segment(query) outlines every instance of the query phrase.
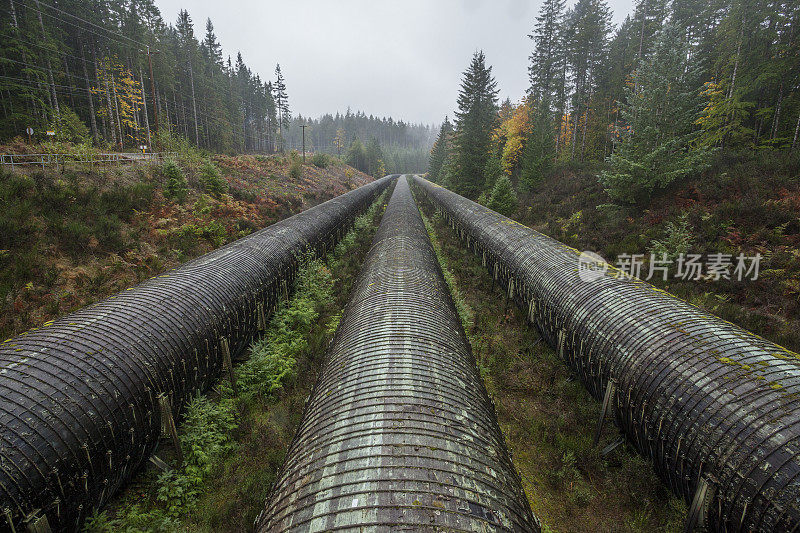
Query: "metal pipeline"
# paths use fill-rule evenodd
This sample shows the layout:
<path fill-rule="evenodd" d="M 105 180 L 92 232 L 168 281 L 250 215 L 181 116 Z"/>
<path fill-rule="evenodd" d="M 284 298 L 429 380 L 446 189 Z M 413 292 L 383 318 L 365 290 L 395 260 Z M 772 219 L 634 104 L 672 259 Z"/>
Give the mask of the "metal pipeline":
<path fill-rule="evenodd" d="M 490 402 L 406 179 L 400 177 L 326 357 L 285 462 L 255 527 L 258 532 L 275 531 L 391 530 L 504 531 L 539 531 L 505 444 Z"/>
<path fill-rule="evenodd" d="M 77 530 L 87 515 L 103 505 L 153 451 L 161 434 L 160 397 L 167 397 L 174 417 L 189 397 L 212 386 L 221 371 L 225 348 L 234 356 L 246 349 L 293 280 L 300 256 L 306 252 L 323 253 L 337 242 L 354 220 L 397 176 L 387 176 L 277 223 L 97 303 L 0 343 L 0 529 L 33 530 L 46 522 L 53 531 Z"/>
<path fill-rule="evenodd" d="M 422 191 L 442 212 L 463 241 L 480 256 L 492 275 L 507 287 L 508 293 L 595 397 L 606 402 L 617 425 L 641 454 L 651 459 L 658 474 L 673 491 L 691 503 L 690 522 L 720 531 L 800 531 L 800 356 L 687 303 L 634 277 L 622 276 L 611 266 L 597 280 L 583 281 L 579 276 L 579 252 L 557 241 L 423 179 L 414 178 Z"/>

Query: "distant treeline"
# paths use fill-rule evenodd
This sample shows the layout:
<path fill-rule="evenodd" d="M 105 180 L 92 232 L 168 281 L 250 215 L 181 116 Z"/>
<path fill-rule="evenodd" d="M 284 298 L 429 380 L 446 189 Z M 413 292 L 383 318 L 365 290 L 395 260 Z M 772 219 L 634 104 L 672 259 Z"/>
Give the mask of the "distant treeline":
<path fill-rule="evenodd" d="M 360 145 L 365 150 L 372 150 L 369 159 L 373 161 L 382 160 L 386 171 L 390 173 L 423 172 L 427 171 L 430 150 L 438 130 L 437 125 L 413 124 L 385 117 L 379 118 L 359 111 L 355 113 L 348 109 L 345 114 L 326 114 L 318 119 L 311 119 L 300 116 L 294 118 L 287 132 L 287 147 L 302 149 L 302 133 L 301 124 L 306 124 L 306 149 L 310 151 L 323 152 L 347 158 L 350 153 L 350 163 L 365 172 L 372 174 L 377 171 L 377 167 L 373 168 L 366 164 L 362 167 L 360 157 Z"/>

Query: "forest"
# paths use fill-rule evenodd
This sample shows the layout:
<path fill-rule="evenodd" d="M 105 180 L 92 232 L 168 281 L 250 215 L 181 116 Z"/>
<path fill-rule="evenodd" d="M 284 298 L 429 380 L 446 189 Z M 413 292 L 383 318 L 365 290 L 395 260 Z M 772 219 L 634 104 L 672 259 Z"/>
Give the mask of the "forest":
<path fill-rule="evenodd" d="M 34 129 L 33 140 L 91 144 L 107 150 L 132 150 L 144 144 L 156 150 L 177 137 L 211 153 L 271 153 L 302 149 L 302 124 L 307 124 L 307 150 L 343 155 L 357 139 L 356 147 L 378 142 L 385 171 L 423 171 L 426 166 L 436 127 L 410 124 L 391 118 L 378 118 L 351 111 L 309 120 L 291 112 L 287 82 L 278 64 L 274 72 L 264 75 L 250 70 L 241 53 L 225 57 L 211 20 L 206 20 L 204 34 L 195 35 L 194 22 L 187 10 L 181 10 L 173 24 L 164 19 L 153 0 L 66 0 L 55 4 L 33 0 L 4 0 L 0 6 L 4 22 L 0 27 L 0 142 L 26 136 L 27 127 Z"/>
<path fill-rule="evenodd" d="M 792 1 L 702 0 L 637 0 L 634 12 L 614 29 L 610 8 L 604 0 L 579 0 L 568 8 L 564 0 L 544 0 L 530 36 L 529 91 L 519 102 L 498 102 L 498 87 L 483 52 L 476 53 L 463 77 L 453 124 L 445 118 L 430 157 L 430 177 L 473 199 L 479 199 L 501 209 L 519 193 L 530 192 L 558 167 L 580 168 L 600 164 L 598 179 L 612 202 L 621 205 L 644 205 L 671 185 L 702 174 L 720 151 L 750 154 L 787 154 L 797 149 L 800 120 L 800 5 Z"/>

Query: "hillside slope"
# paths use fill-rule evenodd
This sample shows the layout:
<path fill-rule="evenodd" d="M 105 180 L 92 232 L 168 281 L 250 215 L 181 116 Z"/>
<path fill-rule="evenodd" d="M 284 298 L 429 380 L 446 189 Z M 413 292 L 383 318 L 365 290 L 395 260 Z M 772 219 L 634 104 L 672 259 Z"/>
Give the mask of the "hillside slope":
<path fill-rule="evenodd" d="M 717 155 L 714 166 L 697 179 L 678 184 L 658 196 L 647 206 L 621 206 L 612 204 L 597 180 L 597 169 L 560 170 L 541 183 L 534 192 L 521 200 L 517 218 L 522 222 L 577 249 L 597 252 L 613 265 L 627 254 L 644 254 L 643 279 L 649 272 L 650 253 L 676 255 L 682 252 L 701 255 L 706 264 L 712 254 L 730 254 L 734 267 L 739 253 L 749 256 L 761 254 L 758 279 L 736 280 L 731 267 L 731 279 L 684 280 L 676 277 L 676 264 L 671 264 L 667 281 L 656 275 L 648 281 L 698 306 L 795 351 L 800 351 L 800 173 L 796 159 L 774 155 L 757 156 L 722 153 Z"/>
<path fill-rule="evenodd" d="M 297 156 L 212 156 L 210 161 L 194 151 L 180 155 L 174 165 L 150 164 L 94 169 L 43 170 L 30 168 L 0 171 L 0 335 L 5 338 L 92 303 L 286 217 L 362 185 L 373 178 L 330 158 L 321 163 L 326 168 L 301 164 Z"/>

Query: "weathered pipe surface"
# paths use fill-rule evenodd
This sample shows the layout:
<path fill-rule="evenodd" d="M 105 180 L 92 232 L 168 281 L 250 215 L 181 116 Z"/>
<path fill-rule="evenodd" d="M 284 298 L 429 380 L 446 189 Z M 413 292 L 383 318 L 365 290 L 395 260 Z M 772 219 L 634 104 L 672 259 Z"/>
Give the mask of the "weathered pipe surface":
<path fill-rule="evenodd" d="M 302 532 L 344 530 L 359 531 L 539 531 L 511 460 L 458 317 L 406 179 L 400 177 L 333 340 L 282 469 L 256 525 L 256 530 Z"/>
<path fill-rule="evenodd" d="M 800 520 L 800 356 L 634 278 L 615 279 L 613 267 L 597 281 L 582 281 L 578 276 L 578 251 L 430 182 L 420 178 L 414 180 L 479 256 L 483 256 L 487 266 L 506 286 L 511 295 L 597 399 L 604 397 L 609 379 L 617 385 L 611 403 L 615 421 L 639 451 L 653 461 L 656 471 L 675 492 L 691 502 L 701 478 L 712 488 L 704 511 L 706 525 L 719 531 L 797 531 Z"/>
<path fill-rule="evenodd" d="M 364 211 L 393 178 L 388 176 L 277 223 L 100 302 L 0 343 L 0 530 L 24 531 L 26 526 L 44 515 L 53 530 L 77 530 L 85 517 L 102 505 L 152 452 L 160 436 L 159 394 L 168 395 L 175 415 L 190 396 L 209 387 L 218 378 L 223 362 L 220 339 L 226 338 L 234 355 L 245 348 L 257 333 L 259 319 L 268 315 L 295 274 L 299 256 L 307 250 L 322 252 L 344 234 L 355 217 Z"/>

